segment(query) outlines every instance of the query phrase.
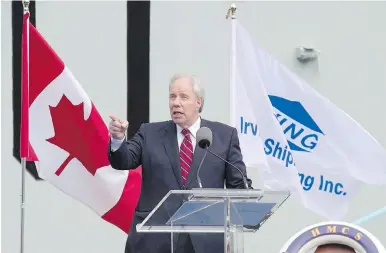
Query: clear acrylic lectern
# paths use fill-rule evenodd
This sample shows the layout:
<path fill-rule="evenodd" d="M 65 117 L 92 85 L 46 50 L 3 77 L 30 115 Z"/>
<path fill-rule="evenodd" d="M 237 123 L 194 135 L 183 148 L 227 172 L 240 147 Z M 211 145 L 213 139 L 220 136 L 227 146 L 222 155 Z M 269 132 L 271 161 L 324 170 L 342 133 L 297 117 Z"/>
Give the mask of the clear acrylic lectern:
<path fill-rule="evenodd" d="M 174 245 L 175 235 L 179 233 L 224 233 L 224 252 L 229 253 L 242 253 L 244 250 L 244 242 L 243 237 L 245 232 L 256 232 L 262 225 L 290 195 L 288 191 L 265 191 L 253 189 L 205 189 L 181 190 L 171 190 L 160 202 L 145 219 L 143 222 L 137 225 L 137 232 L 166 233 L 171 233 L 171 252 L 174 253 Z"/>

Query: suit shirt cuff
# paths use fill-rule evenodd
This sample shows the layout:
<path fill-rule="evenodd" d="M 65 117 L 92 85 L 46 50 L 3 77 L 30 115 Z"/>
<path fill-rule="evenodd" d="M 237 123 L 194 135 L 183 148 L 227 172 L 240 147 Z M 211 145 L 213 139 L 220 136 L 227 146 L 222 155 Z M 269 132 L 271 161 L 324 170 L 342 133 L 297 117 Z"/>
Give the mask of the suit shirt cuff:
<path fill-rule="evenodd" d="M 120 148 L 120 147 L 124 141 L 125 139 L 125 137 L 120 140 L 118 139 L 114 139 L 112 136 L 111 138 L 111 145 L 110 147 L 112 152 L 113 152 Z"/>

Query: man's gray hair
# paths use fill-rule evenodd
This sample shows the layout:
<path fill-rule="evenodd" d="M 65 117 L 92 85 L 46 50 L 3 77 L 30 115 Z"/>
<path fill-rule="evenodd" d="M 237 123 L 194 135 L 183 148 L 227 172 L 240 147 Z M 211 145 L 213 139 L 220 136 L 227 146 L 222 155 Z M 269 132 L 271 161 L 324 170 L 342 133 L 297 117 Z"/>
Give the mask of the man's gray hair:
<path fill-rule="evenodd" d="M 169 83 L 169 87 L 176 81 L 181 78 L 189 78 L 191 81 L 192 87 L 195 94 L 197 98 L 201 98 L 203 100 L 199 109 L 199 113 L 201 113 L 203 109 L 204 105 L 205 93 L 204 89 L 201 85 L 201 83 L 198 77 L 194 75 L 184 74 L 175 74 L 171 79 Z"/>

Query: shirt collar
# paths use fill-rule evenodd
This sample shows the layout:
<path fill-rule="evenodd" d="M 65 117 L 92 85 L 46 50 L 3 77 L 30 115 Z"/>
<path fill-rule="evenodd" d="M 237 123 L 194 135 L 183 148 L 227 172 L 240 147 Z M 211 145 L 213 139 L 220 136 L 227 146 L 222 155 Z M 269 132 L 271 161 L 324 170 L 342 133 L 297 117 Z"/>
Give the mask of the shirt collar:
<path fill-rule="evenodd" d="M 196 134 L 199 129 L 200 129 L 201 125 L 201 117 L 198 117 L 197 121 L 190 127 L 188 128 L 190 132 L 191 135 L 195 138 L 196 138 Z M 177 129 L 177 132 L 181 134 L 183 134 L 180 132 L 184 129 L 182 128 L 178 125 L 176 125 Z"/>

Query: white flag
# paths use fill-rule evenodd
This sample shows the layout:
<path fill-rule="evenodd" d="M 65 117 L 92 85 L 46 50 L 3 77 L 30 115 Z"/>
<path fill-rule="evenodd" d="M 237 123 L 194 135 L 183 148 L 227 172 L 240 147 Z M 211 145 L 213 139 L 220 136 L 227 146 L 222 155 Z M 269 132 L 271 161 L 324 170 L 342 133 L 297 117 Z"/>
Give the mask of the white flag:
<path fill-rule="evenodd" d="M 330 219 L 341 219 L 347 212 L 349 200 L 356 194 L 359 188 L 359 181 L 371 184 L 386 184 L 386 152 L 375 139 L 356 122 L 340 109 L 319 94 L 304 81 L 291 72 L 265 51 L 253 42 L 249 34 L 241 25 L 237 23 L 236 30 L 236 61 L 234 110 L 235 114 L 233 125 L 238 129 L 240 136 L 240 144 L 243 152 L 249 154 L 257 146 L 252 146 L 253 138 L 257 143 L 261 139 L 269 168 L 265 176 L 271 182 L 293 189 L 298 185 L 306 207 Z M 246 163 L 253 163 L 252 155 L 248 155 Z M 257 158 L 260 151 L 256 150 Z"/>

